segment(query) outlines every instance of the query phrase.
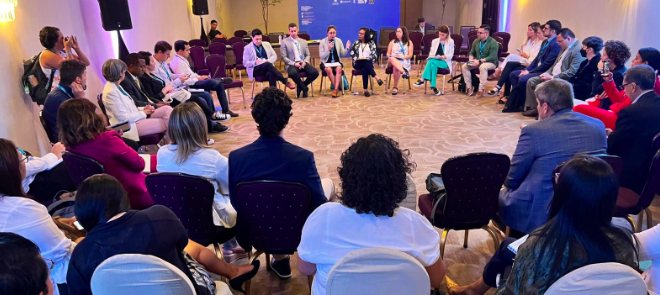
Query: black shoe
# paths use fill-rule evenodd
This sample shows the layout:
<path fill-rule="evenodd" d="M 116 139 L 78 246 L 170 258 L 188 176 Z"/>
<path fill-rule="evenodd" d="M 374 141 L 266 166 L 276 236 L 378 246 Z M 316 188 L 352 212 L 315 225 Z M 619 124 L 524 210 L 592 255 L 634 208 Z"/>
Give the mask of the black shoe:
<path fill-rule="evenodd" d="M 230 110 L 226 112 L 223 113 L 230 116 L 231 117 L 238 117 L 239 115 L 235 113 Z"/>
<path fill-rule="evenodd" d="M 365 97 L 370 97 L 371 95 L 369 91 L 365 91 L 364 94 Z"/>
<path fill-rule="evenodd" d="M 515 108 L 505 107 L 504 107 L 502 111 L 502 113 L 507 113 L 520 112 L 524 111 L 520 108 L 514 109 Z"/>
<path fill-rule="evenodd" d="M 256 260 L 251 263 L 255 267 L 251 271 L 241 275 L 233 279 L 229 280 L 229 284 L 233 289 L 242 293 L 246 293 L 243 288 L 243 284 L 247 281 L 253 278 L 257 273 L 260 267 L 260 260 Z"/>
<path fill-rule="evenodd" d="M 287 279 L 291 277 L 292 271 L 291 273 L 290 261 L 290 257 L 288 257 L 278 261 L 276 261 L 273 259 L 268 269 L 272 271 L 281 279 Z"/>
<path fill-rule="evenodd" d="M 307 85 L 304 90 L 303 88 L 303 93 L 302 97 L 304 98 L 308 98 L 309 87 L 308 89 Z"/>
<path fill-rule="evenodd" d="M 209 133 L 223 133 L 229 130 L 229 127 L 223 125 L 219 123 L 216 123 L 209 131 Z"/>
<path fill-rule="evenodd" d="M 381 86 L 385 83 L 381 80 L 383 79 L 378 79 L 377 82 L 379 86 Z"/>
<path fill-rule="evenodd" d="M 420 80 L 416 81 L 413 85 L 419 87 L 419 86 L 423 86 L 424 85 L 424 81 Z"/>
<path fill-rule="evenodd" d="M 223 77 L 221 78 L 217 78 L 224 84 L 231 84 L 233 81 L 233 79 L 228 77 Z"/>
<path fill-rule="evenodd" d="M 538 110 L 536 109 L 533 109 L 526 111 L 522 113 L 523 116 L 530 117 L 538 117 Z"/>
<path fill-rule="evenodd" d="M 438 96 L 442 94 L 436 87 L 433 87 L 431 88 L 435 95 Z"/>
<path fill-rule="evenodd" d="M 296 90 L 296 98 L 300 98 L 301 96 L 302 91 L 303 91 L 301 87 L 297 87 Z"/>
<path fill-rule="evenodd" d="M 409 72 L 408 70 L 404 68 L 404 72 L 406 72 L 401 76 L 405 79 L 409 79 L 410 77 Z"/>

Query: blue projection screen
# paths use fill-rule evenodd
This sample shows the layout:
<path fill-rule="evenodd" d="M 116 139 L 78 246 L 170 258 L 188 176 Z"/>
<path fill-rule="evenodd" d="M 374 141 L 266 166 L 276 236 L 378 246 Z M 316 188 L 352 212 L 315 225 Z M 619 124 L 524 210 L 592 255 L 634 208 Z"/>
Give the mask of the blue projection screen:
<path fill-rule="evenodd" d="M 299 25 L 300 31 L 305 31 L 310 35 L 313 40 L 319 40 L 327 37 L 326 30 L 329 25 L 334 25 L 337 29 L 337 37 L 341 38 L 343 42 L 350 40 L 352 44 L 358 37 L 358 32 L 361 27 L 368 27 L 378 32 L 380 27 L 398 27 L 400 24 L 401 4 L 400 0 L 298 0 L 299 10 Z"/>

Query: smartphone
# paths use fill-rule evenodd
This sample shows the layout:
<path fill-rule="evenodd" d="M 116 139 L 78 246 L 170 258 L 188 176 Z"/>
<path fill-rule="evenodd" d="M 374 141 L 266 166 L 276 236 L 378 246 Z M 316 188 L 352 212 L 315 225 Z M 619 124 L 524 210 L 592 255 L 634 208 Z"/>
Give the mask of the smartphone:
<path fill-rule="evenodd" d="M 602 71 L 601 76 L 606 77 L 610 75 L 610 70 L 611 70 L 610 66 L 610 62 L 609 61 L 605 61 L 603 64 L 603 68 Z"/>
<path fill-rule="evenodd" d="M 128 121 L 124 121 L 116 124 L 111 125 L 110 128 L 116 132 L 125 133 L 131 130 L 131 129 L 130 125 Z"/>
<path fill-rule="evenodd" d="M 73 224 L 78 230 L 83 231 L 84 229 L 78 221 L 75 221 Z"/>

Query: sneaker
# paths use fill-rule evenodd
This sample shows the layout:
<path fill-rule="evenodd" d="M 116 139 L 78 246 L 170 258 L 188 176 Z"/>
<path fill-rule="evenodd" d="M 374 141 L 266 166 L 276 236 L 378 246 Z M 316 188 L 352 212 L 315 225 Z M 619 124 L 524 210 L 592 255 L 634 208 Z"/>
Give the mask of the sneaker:
<path fill-rule="evenodd" d="M 419 80 L 412 85 L 419 87 L 424 85 L 424 82 L 421 80 Z"/>
<path fill-rule="evenodd" d="M 210 137 L 207 141 L 208 146 L 209 145 L 212 145 L 216 142 L 212 139 Z"/>
<path fill-rule="evenodd" d="M 231 84 L 233 81 L 233 79 L 228 77 L 221 77 L 223 78 L 219 78 L 223 84 Z"/>
<path fill-rule="evenodd" d="M 487 94 L 492 96 L 495 95 L 500 95 L 501 93 L 501 88 L 497 87 L 495 87 L 495 88 L 488 91 Z"/>
<path fill-rule="evenodd" d="M 268 267 L 268 269 L 272 271 L 281 279 L 286 279 L 291 277 L 292 271 L 291 273 L 290 261 L 290 257 L 286 258 L 278 261 L 273 260 L 272 258 L 271 263 Z"/>
<path fill-rule="evenodd" d="M 435 87 L 432 88 L 432 89 L 435 95 L 438 96 L 443 94 Z"/>
<path fill-rule="evenodd" d="M 224 122 L 229 120 L 231 117 L 230 115 L 220 112 L 222 111 L 217 111 L 219 112 L 216 112 L 212 115 L 211 120 L 216 121 Z"/>
<path fill-rule="evenodd" d="M 219 123 L 218 123 L 214 125 L 209 132 L 210 133 L 223 133 L 229 130 L 229 127 L 227 126 L 225 126 Z"/>
<path fill-rule="evenodd" d="M 223 114 L 229 115 L 231 117 L 238 117 L 239 115 L 235 113 L 230 110 L 225 113 Z"/>

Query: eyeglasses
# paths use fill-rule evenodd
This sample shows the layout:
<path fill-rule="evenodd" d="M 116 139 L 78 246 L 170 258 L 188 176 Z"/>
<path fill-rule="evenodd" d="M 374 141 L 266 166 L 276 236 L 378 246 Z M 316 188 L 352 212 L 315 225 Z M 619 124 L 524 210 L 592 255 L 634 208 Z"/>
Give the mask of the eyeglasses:
<path fill-rule="evenodd" d="M 22 156 L 20 161 L 23 162 L 28 163 L 30 157 L 26 152 L 19 148 L 17 148 L 17 150 Z"/>
<path fill-rule="evenodd" d="M 634 83 L 636 82 L 631 82 L 629 83 L 623 84 L 622 83 L 621 88 L 624 88 L 629 85 Z"/>

